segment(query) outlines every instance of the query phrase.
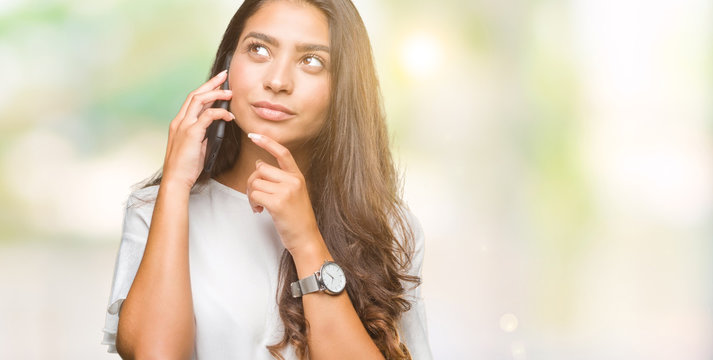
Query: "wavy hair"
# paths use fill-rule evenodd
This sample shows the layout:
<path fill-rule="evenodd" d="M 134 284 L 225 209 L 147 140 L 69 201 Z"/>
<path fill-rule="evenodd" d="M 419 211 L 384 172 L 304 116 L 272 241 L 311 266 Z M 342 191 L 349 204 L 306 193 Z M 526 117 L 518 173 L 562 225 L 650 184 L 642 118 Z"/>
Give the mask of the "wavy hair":
<path fill-rule="evenodd" d="M 320 231 L 330 252 L 347 276 L 346 291 L 363 325 L 386 359 L 411 359 L 409 351 L 400 338 L 398 322 L 402 314 L 410 309 L 410 303 L 405 297 L 405 283 L 420 284 L 420 277 L 408 275 L 413 247 L 413 235 L 405 214 L 401 194 L 400 178 L 392 159 L 379 86 L 367 31 L 358 12 L 350 0 L 299 0 L 314 6 L 326 15 L 329 25 L 331 67 L 330 71 L 331 91 L 326 121 L 316 136 L 310 140 L 311 162 L 306 174 L 309 194 Z M 292 257 L 286 249 L 281 258 L 276 298 L 285 331 L 281 341 L 266 347 L 274 358 L 284 359 L 280 352 L 289 344 L 293 345 L 298 356 L 303 359 L 308 356 L 307 334 L 309 326 L 304 316 L 302 299 L 291 297 L 290 283 L 297 280 L 297 271 Z M 216 54 L 209 78 L 220 72 L 226 56 L 235 51 L 246 21 L 268 0 L 246 0 L 231 19 Z M 235 122 L 227 122 L 225 135 L 211 175 L 203 171 L 196 182 L 197 187 L 233 167 L 239 155 L 241 130 Z M 160 184 L 162 175 L 160 170 L 143 187 Z"/>

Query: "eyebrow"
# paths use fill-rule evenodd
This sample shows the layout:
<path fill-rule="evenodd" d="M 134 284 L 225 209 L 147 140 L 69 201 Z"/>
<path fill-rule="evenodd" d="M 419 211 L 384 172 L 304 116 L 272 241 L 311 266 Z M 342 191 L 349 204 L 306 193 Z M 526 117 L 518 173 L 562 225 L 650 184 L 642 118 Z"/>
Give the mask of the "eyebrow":
<path fill-rule="evenodd" d="M 320 51 L 330 53 L 329 47 L 324 45 L 316 44 L 303 43 L 299 43 L 295 46 L 298 52 L 311 52 Z M 257 32 L 249 32 L 243 39 L 243 41 L 248 38 L 252 37 L 263 41 L 269 44 L 274 46 L 279 47 L 279 41 L 275 38 L 266 34 Z"/>

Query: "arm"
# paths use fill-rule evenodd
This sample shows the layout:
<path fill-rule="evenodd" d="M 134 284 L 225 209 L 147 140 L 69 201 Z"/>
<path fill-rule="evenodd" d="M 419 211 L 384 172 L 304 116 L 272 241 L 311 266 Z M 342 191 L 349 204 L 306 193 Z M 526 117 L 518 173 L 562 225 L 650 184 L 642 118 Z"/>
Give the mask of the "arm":
<path fill-rule="evenodd" d="M 183 359 L 192 357 L 195 329 L 188 262 L 188 206 L 189 190 L 178 184 L 161 182 L 155 205 L 145 251 L 140 265 L 130 291 L 122 306 L 117 337 L 117 351 L 124 358 L 132 359 L 142 357 Z"/>
<path fill-rule="evenodd" d="M 303 278 L 319 270 L 325 260 L 333 260 L 319 231 L 306 188 L 305 180 L 288 149 L 268 137 L 255 134 L 248 134 L 253 142 L 277 158 L 279 168 L 261 161 L 256 164 L 256 170 L 248 177 L 247 193 L 254 211 L 268 210 L 283 243 L 294 259 L 299 278 Z M 381 352 L 368 334 L 346 292 L 333 296 L 320 292 L 315 292 L 302 296 L 305 317 L 309 325 L 307 336 L 310 357 L 314 360 L 327 359 L 383 359 Z"/>
<path fill-rule="evenodd" d="M 215 90 L 226 79 L 226 72 L 221 72 L 194 91 L 190 93 L 179 112 L 170 125 L 167 149 L 163 169 L 163 177 L 158 192 L 143 256 L 127 297 L 123 304 L 118 329 L 116 347 L 121 356 L 127 358 L 176 359 L 188 359 L 194 354 L 195 326 L 190 279 L 188 248 L 188 210 L 190 190 L 203 169 L 206 147 L 205 135 L 207 127 L 216 119 L 229 121 L 235 118 L 226 109 L 208 108 L 208 104 L 220 99 L 226 100 L 232 97 L 231 91 Z"/>
<path fill-rule="evenodd" d="M 339 295 L 332 296 L 322 292 L 310 293 L 302 296 L 305 318 L 309 324 L 308 341 L 311 359 L 383 359 L 382 354 L 368 334 L 356 312 L 346 291 L 342 291 Z M 317 232 L 311 236 L 310 242 L 316 245 L 303 252 L 294 251 L 293 256 L 296 266 L 299 279 L 306 277 L 317 271 L 325 260 L 333 261 L 320 234 Z"/>

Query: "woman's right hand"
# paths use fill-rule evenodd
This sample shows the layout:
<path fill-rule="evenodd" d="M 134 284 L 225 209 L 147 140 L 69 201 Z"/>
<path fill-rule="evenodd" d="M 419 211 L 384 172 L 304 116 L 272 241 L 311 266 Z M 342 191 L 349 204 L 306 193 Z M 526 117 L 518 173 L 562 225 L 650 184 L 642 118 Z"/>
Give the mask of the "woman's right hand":
<path fill-rule="evenodd" d="M 169 130 L 168 143 L 164 162 L 162 182 L 168 181 L 187 186 L 189 190 L 194 184 L 203 169 L 204 165 L 207 142 L 205 138 L 206 130 L 211 123 L 215 120 L 231 121 L 235 119 L 234 115 L 225 109 L 209 107 L 217 100 L 230 100 L 232 96 L 232 91 L 217 89 L 226 79 L 226 72 L 223 71 L 212 78 L 189 94 L 176 117 L 171 122 Z"/>

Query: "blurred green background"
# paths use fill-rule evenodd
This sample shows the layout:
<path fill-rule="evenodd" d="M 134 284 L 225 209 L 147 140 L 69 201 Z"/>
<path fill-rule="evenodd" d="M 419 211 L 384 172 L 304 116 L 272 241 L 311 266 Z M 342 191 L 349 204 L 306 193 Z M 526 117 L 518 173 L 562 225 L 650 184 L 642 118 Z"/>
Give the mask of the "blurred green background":
<path fill-rule="evenodd" d="M 426 231 L 427 247 L 423 278 L 432 349 L 437 359 L 713 359 L 713 106 L 713 3 L 708 1 L 560 0 L 517 1 L 503 0 L 395 1 L 355 0 L 369 31 L 383 91 L 395 155 L 405 176 L 404 195 Z M 2 0 L 0 12 L 0 359 L 114 359 L 100 343 L 125 204 L 132 187 L 162 166 L 169 123 L 188 94 L 205 80 L 224 29 L 241 2 L 91 0 L 40 1 Z"/>

